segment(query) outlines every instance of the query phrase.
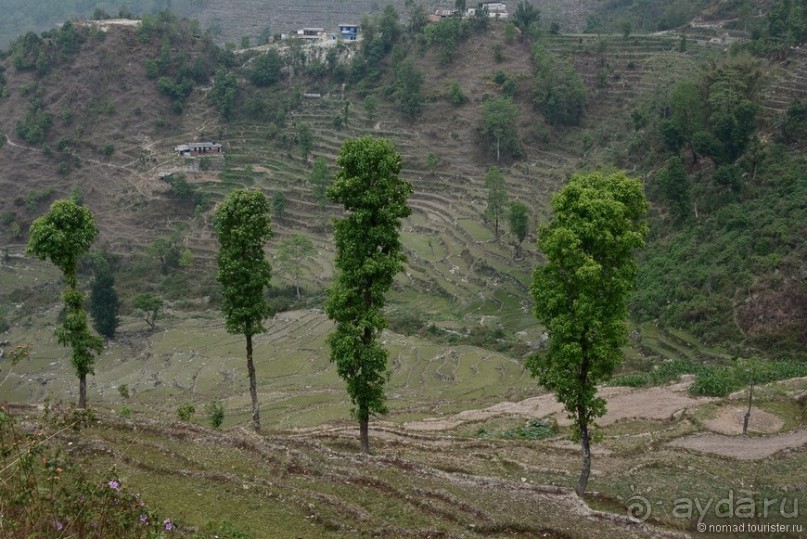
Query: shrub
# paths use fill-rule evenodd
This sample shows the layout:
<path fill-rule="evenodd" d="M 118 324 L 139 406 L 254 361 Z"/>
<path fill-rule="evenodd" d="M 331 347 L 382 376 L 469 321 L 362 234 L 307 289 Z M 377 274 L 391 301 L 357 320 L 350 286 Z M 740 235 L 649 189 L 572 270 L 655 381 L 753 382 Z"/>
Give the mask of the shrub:
<path fill-rule="evenodd" d="M 704 368 L 697 376 L 695 381 L 690 388 L 690 393 L 694 395 L 716 397 L 723 397 L 738 386 L 732 371 L 726 368 Z"/>
<path fill-rule="evenodd" d="M 630 373 L 613 377 L 608 384 L 612 386 L 635 387 L 647 387 L 650 383 L 650 377 L 645 373 Z"/>
<path fill-rule="evenodd" d="M 224 415 L 224 409 L 222 403 L 217 399 L 207 403 L 205 410 L 211 427 L 215 429 L 219 429 L 223 423 Z"/>
<path fill-rule="evenodd" d="M 536 419 L 528 421 L 523 427 L 519 427 L 511 430 L 501 432 L 498 437 L 505 438 L 516 438 L 532 440 L 542 439 L 551 437 L 556 434 L 555 425 L 546 420 Z"/>
<path fill-rule="evenodd" d="M 184 404 L 177 409 L 177 416 L 180 421 L 186 422 L 190 422 L 192 417 L 195 412 L 195 408 L 192 404 Z"/>
<path fill-rule="evenodd" d="M 3 539 L 19 539 L 35 537 L 112 537 L 124 539 L 164 536 L 160 534 L 175 527 L 170 519 L 162 520 L 156 512 L 147 508 L 137 495 L 129 494 L 112 468 L 99 477 L 75 463 L 67 452 L 54 442 L 53 433 L 47 432 L 47 428 L 38 428 L 34 433 L 23 435 L 15 429 L 14 420 L 5 409 L 0 408 L 0 438 L 3 450 L 0 454 L 0 500 L 3 512 Z"/>
<path fill-rule="evenodd" d="M 452 81 L 449 88 L 450 99 L 452 104 L 457 105 L 461 105 L 467 101 L 467 98 L 462 89 L 458 81 Z"/>

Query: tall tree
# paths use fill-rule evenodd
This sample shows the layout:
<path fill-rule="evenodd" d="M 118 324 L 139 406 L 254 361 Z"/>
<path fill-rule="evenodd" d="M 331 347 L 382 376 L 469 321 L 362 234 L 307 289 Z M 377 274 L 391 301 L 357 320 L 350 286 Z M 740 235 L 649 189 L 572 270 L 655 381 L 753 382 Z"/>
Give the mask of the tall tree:
<path fill-rule="evenodd" d="M 93 319 L 93 326 L 98 333 L 103 336 L 110 339 L 114 338 L 116 331 L 120 321 L 118 317 L 120 302 L 116 291 L 114 287 L 114 276 L 111 270 L 107 268 L 103 268 L 97 272 L 91 286 L 90 301 L 90 313 Z"/>
<path fill-rule="evenodd" d="M 292 276 L 296 292 L 296 296 L 298 300 L 301 298 L 299 282 L 302 275 L 302 263 L 305 259 L 314 255 L 316 251 L 312 243 L 309 238 L 301 234 L 294 234 L 280 242 L 278 246 L 276 258 L 278 264 L 284 271 Z"/>
<path fill-rule="evenodd" d="M 497 163 L 500 161 L 502 147 L 516 158 L 520 153 L 516 123 L 518 116 L 518 108 L 509 97 L 497 97 L 484 102 L 483 109 L 483 115 L 481 129 L 482 133 L 495 142 Z"/>
<path fill-rule="evenodd" d="M 269 49 L 268 51 L 254 60 L 252 64 L 252 68 L 248 71 L 248 77 L 254 85 L 264 87 L 273 84 L 279 80 L 283 62 L 277 50 L 273 49 Z"/>
<path fill-rule="evenodd" d="M 353 406 L 353 413 L 360 425 L 361 452 L 369 453 L 368 423 L 371 414 L 382 414 L 387 412 L 384 385 L 389 376 L 387 369 L 388 352 L 377 342 L 387 322 L 382 313 L 385 302 L 385 294 L 392 284 L 395 274 L 402 270 L 405 259 L 399 237 L 400 220 L 413 212 L 405 202 L 413 191 L 411 184 L 398 178 L 401 167 L 401 156 L 388 140 L 369 137 L 345 141 L 336 161 L 340 169 L 328 193 L 334 202 L 343 204 L 349 215 L 334 222 L 336 253 L 335 265 L 338 271 L 336 281 L 329 290 L 324 310 L 337 325 L 328 340 L 331 350 L 330 360 L 336 364 L 338 373 L 347 383 L 347 390 Z"/>
<path fill-rule="evenodd" d="M 298 129 L 298 139 L 300 146 L 301 157 L 306 161 L 307 161 L 313 147 L 313 132 L 309 124 L 301 124 Z"/>
<path fill-rule="evenodd" d="M 499 221 L 504 215 L 506 210 L 507 194 L 504 182 L 504 178 L 500 170 L 497 166 L 491 166 L 485 176 L 485 183 L 488 191 L 486 213 L 487 218 L 494 221 L 495 233 L 496 240 L 498 240 L 499 234 Z"/>
<path fill-rule="evenodd" d="M 94 219 L 89 209 L 70 200 L 59 200 L 52 204 L 48 213 L 36 219 L 31 225 L 27 253 L 43 260 L 48 259 L 61 270 L 68 288 L 63 295 L 66 316 L 62 327 L 56 330 L 57 341 L 64 346 L 70 346 L 72 350 L 71 362 L 79 379 L 79 408 L 86 408 L 86 376 L 94 373 L 95 356 L 103 350 L 103 339 L 90 333 L 84 306 L 84 295 L 78 290 L 77 275 L 77 266 L 79 258 L 88 251 L 98 232 Z"/>
<path fill-rule="evenodd" d="M 581 443 L 583 466 L 576 489 L 579 496 L 585 492 L 591 465 L 591 428 L 595 419 L 605 414 L 607 404 L 597 393 L 597 384 L 609 378 L 621 360 L 621 349 L 627 338 L 627 297 L 633 286 L 636 269 L 634 250 L 642 246 L 648 229 L 643 219 L 647 211 L 647 203 L 641 182 L 619 173 L 597 172 L 574 175 L 564 188 L 552 198 L 553 220 L 538 231 L 538 245 L 548 261 L 534 271 L 532 289 L 536 317 L 547 329 L 550 338 L 548 350 L 529 359 L 526 365 L 542 386 L 555 392 L 575 427 Z"/>
<path fill-rule="evenodd" d="M 691 212 L 691 184 L 680 156 L 674 156 L 668 160 L 666 168 L 660 171 L 657 176 L 657 180 L 660 188 L 667 202 L 671 217 L 675 222 L 679 223 L 687 219 Z"/>
<path fill-rule="evenodd" d="M 244 335 L 246 342 L 247 365 L 252 406 L 252 421 L 255 431 L 260 431 L 260 423 L 255 370 L 253 360 L 253 335 L 264 331 L 263 322 L 271 312 L 264 295 L 271 280 L 271 267 L 265 256 L 264 245 L 272 235 L 268 201 L 262 192 L 240 189 L 231 192 L 216 211 L 215 226 L 220 248 L 216 258 L 218 270 L 216 277 L 222 288 L 223 296 L 222 311 L 225 317 L 226 330 L 230 333 Z"/>
<path fill-rule="evenodd" d="M 533 52 L 533 58 L 536 68 L 535 72 L 534 103 L 535 107 L 541 110 L 546 120 L 552 125 L 579 125 L 583 115 L 586 101 L 586 89 L 581 79 L 570 62 L 546 50 L 542 47 L 536 46 Z"/>
<path fill-rule="evenodd" d="M 328 168 L 327 163 L 324 157 L 318 157 L 314 159 L 309 179 L 314 197 L 321 209 L 328 202 L 327 190 L 332 181 Z"/>
<path fill-rule="evenodd" d="M 526 205 L 518 201 L 511 202 L 509 213 L 509 223 L 511 233 L 516 237 L 517 241 L 515 250 L 517 255 L 520 249 L 520 245 L 526 237 L 529 224 L 528 210 Z"/>
<path fill-rule="evenodd" d="M 410 59 L 406 59 L 400 63 L 396 72 L 396 78 L 397 82 L 396 91 L 396 103 L 399 111 L 404 118 L 411 121 L 415 120 L 422 113 L 422 106 L 423 98 L 421 90 L 423 82 L 423 73 L 414 65 Z"/>

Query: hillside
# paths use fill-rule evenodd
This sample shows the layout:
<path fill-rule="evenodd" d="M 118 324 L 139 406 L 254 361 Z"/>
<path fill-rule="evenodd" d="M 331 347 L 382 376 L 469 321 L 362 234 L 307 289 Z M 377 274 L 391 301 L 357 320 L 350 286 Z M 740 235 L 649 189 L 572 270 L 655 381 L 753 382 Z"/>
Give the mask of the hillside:
<path fill-rule="evenodd" d="M 32 403 L 9 410 L 29 432 L 54 428 L 54 443 L 76 445 L 73 456 L 99 476 L 111 469 L 164 513 L 197 529 L 211 516 L 194 507 L 221 506 L 220 518 L 238 519 L 228 508 L 249 508 L 239 527 L 263 538 L 267 520 L 303 536 L 439 536 L 656 537 L 694 529 L 697 519 L 673 516 L 669 509 L 679 496 L 724 497 L 729 489 L 756 497 L 804 497 L 804 345 L 807 341 L 804 278 L 804 151 L 798 104 L 807 97 L 807 55 L 797 48 L 783 60 L 724 54 L 725 43 L 706 34 L 571 35 L 542 30 L 524 38 L 499 21 L 458 41 L 449 62 L 440 46 L 405 33 L 373 62 L 361 62 L 378 51 L 360 43 L 312 51 L 291 45 L 278 48 L 282 65 L 269 83 L 259 77 L 265 50 L 221 50 L 192 24 L 161 14 L 140 25 L 75 23 L 16 43 L 2 58 L 0 209 L 0 340 L 34 343 L 30 360 L 2 371 L 1 400 Z M 562 410 L 523 370 L 524 357 L 540 348 L 546 336 L 532 315 L 530 273 L 541 261 L 532 232 L 519 247 L 504 222 L 498 239 L 486 216 L 485 172 L 496 162 L 495 145 L 479 130 L 485 104 L 496 97 L 510 97 L 517 111 L 518 151 L 504 152 L 501 163 L 508 195 L 529 207 L 531 232 L 548 218 L 549 199 L 574 171 L 615 165 L 643 178 L 652 204 L 650 242 L 640 255 L 640 277 L 624 364 L 613 386 L 601 388 L 610 402 L 586 506 L 570 494 L 580 459 Z M 401 237 L 409 260 L 393 286 L 384 340 L 390 352 L 389 415 L 371 422 L 375 456 L 360 459 L 343 385 L 329 361 L 325 339 L 332 326 L 320 309 L 334 270 L 331 219 L 342 211 L 317 198 L 311 177 L 315 157 L 323 157 L 330 170 L 344 140 L 367 134 L 389 138 L 403 156 L 402 176 L 416 187 Z M 94 213 L 101 234 L 94 247 L 112 262 L 123 306 L 121 326 L 100 357 L 88 393 L 101 418 L 77 435 L 41 415 L 73 399 L 76 385 L 65 350 L 52 335 L 60 315 L 61 278 L 51 265 L 24 257 L 28 226 L 54 199 L 73 196 Z M 241 338 L 225 333 L 214 269 L 213 209 L 231 189 L 243 186 L 261 189 L 273 202 L 271 257 L 284 239 L 303 233 L 318 253 L 304 260 L 300 279 L 275 262 L 271 299 L 275 313 L 255 343 L 259 393 L 267 436 L 246 433 L 249 405 Z M 737 173 L 721 181 L 719 155 L 667 149 L 661 125 L 675 116 L 674 88 L 682 81 L 697 80 L 710 89 L 725 76 L 748 75 L 760 108 L 747 149 L 730 165 Z M 535 104 L 536 62 L 548 69 L 568 65 L 584 90 L 586 102 L 577 125 L 558 124 Z M 675 152 L 685 161 L 694 213 L 678 223 L 659 179 Z M 400 68 L 408 62 L 423 75 L 421 113 L 410 120 L 401 114 Z M 223 143 L 224 157 L 185 160 L 174 154 L 176 144 L 209 140 Z M 152 331 L 132 303 L 141 291 L 157 294 L 167 303 Z M 644 525 L 622 516 L 636 495 L 663 507 Z M 751 437 L 739 437 L 750 372 L 758 384 Z M 202 427 L 204 406 L 219 398 L 225 410 L 224 434 Z M 88 284 L 102 254 L 83 260 L 79 281 Z M 175 421 L 177 407 L 194 404 L 195 424 Z M 236 98 L 225 108 L 222 88 L 234 81 Z M 303 126 L 314 134 L 310 156 L 303 151 Z"/>

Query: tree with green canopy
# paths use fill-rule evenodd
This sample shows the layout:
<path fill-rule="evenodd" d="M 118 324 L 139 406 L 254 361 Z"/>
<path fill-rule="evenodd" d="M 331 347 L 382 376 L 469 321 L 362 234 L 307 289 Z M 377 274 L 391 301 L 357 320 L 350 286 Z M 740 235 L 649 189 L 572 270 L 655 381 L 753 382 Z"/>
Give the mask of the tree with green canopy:
<path fill-rule="evenodd" d="M 156 329 L 156 321 L 163 304 L 163 300 L 159 297 L 149 293 L 141 293 L 134 300 L 134 307 L 142 312 L 144 321 L 147 323 L 151 330 Z"/>
<path fill-rule="evenodd" d="M 516 255 L 518 255 L 521 244 L 526 237 L 528 230 L 529 222 L 528 209 L 526 205 L 518 201 L 515 201 L 511 203 L 509 211 L 509 219 L 510 231 L 517 238 L 516 249 Z"/>
<path fill-rule="evenodd" d="M 262 87 L 268 86 L 278 81 L 280 77 L 283 62 L 277 50 L 270 48 L 267 52 L 255 58 L 252 64 L 252 68 L 248 71 L 248 77 L 253 84 Z"/>
<path fill-rule="evenodd" d="M 665 199 L 672 218 L 676 223 L 680 223 L 688 218 L 692 210 L 691 191 L 691 183 L 684 166 L 682 159 L 678 156 L 674 156 L 668 160 L 667 166 L 658 173 L 657 180 L 660 189 Z"/>
<path fill-rule="evenodd" d="M 540 11 L 530 3 L 523 0 L 517 5 L 513 16 L 513 20 L 515 24 L 521 31 L 521 38 L 524 39 L 529 33 L 530 28 L 540 22 Z"/>
<path fill-rule="evenodd" d="M 548 349 L 529 358 L 527 367 L 543 386 L 552 391 L 563 405 L 581 443 L 583 466 L 576 488 L 577 495 L 584 495 L 591 468 L 591 443 L 594 421 L 606 413 L 606 401 L 597 394 L 597 384 L 609 378 L 621 360 L 622 348 L 627 339 L 627 298 L 633 287 L 636 270 L 635 250 L 643 246 L 648 229 L 644 221 L 648 206 L 641 182 L 620 172 L 597 171 L 572 176 L 566 186 L 552 197 L 553 219 L 538 230 L 538 244 L 547 261 L 535 270 L 531 290 L 535 303 L 534 313 L 547 330 L 549 337 Z"/>
<path fill-rule="evenodd" d="M 77 275 L 77 266 L 79 258 L 88 251 L 90 246 L 99 233 L 92 215 L 88 208 L 78 205 L 71 200 L 59 200 L 52 204 L 48 213 L 36 219 L 30 227 L 27 253 L 43 260 L 48 259 L 61 270 L 68 288 L 63 295 L 65 310 L 65 317 L 62 327 L 56 329 L 57 341 L 64 346 L 70 346 L 72 350 L 71 362 L 79 379 L 79 408 L 86 408 L 86 376 L 94 373 L 95 356 L 103 350 L 103 340 L 98 336 L 90 333 L 84 303 L 84 295 L 78 290 Z"/>
<path fill-rule="evenodd" d="M 344 205 L 347 216 L 334 221 L 336 281 L 329 289 L 325 307 L 326 312 L 336 325 L 328 340 L 331 351 L 330 360 L 336 364 L 338 374 L 347 382 L 347 391 L 353 405 L 353 414 L 359 422 L 361 452 L 369 453 L 368 427 L 370 415 L 387 413 L 384 386 L 389 376 L 387 368 L 388 353 L 379 342 L 380 334 L 387 325 L 383 312 L 385 295 L 406 259 L 399 238 L 400 221 L 412 212 L 406 201 L 413 191 L 411 184 L 400 179 L 401 157 L 389 140 L 367 137 L 345 141 L 337 160 L 339 169 L 334 184 L 327 190 L 331 200 Z"/>
<path fill-rule="evenodd" d="M 520 150 L 518 142 L 517 122 L 518 116 L 518 108 L 509 97 L 497 97 L 487 100 L 483 105 L 483 115 L 480 129 L 482 133 L 495 142 L 496 154 L 496 162 L 500 163 L 501 151 L 502 147 L 514 157 L 520 156 Z"/>
<path fill-rule="evenodd" d="M 327 190 L 331 183 L 332 179 L 325 158 L 320 156 L 314 159 L 311 172 L 309 176 L 309 181 L 311 185 L 312 191 L 315 199 L 322 209 L 328 201 Z"/>
<path fill-rule="evenodd" d="M 422 94 L 423 74 L 414 64 L 409 58 L 400 63 L 396 71 L 396 76 L 395 99 L 399 111 L 404 118 L 410 121 L 414 121 L 422 113 L 422 104 L 424 99 Z"/>
<path fill-rule="evenodd" d="M 499 221 L 504 215 L 506 210 L 507 194 L 504 182 L 504 178 L 498 166 L 491 166 L 485 176 L 485 184 L 488 191 L 486 213 L 486 217 L 494 221 L 495 235 L 496 240 L 498 240 L 499 234 Z"/>
<path fill-rule="evenodd" d="M 118 315 L 120 304 L 119 298 L 114 286 L 114 276 L 111 270 L 107 268 L 101 268 L 96 274 L 91 286 L 90 301 L 90 311 L 93 321 L 93 326 L 98 333 L 103 336 L 110 339 L 114 338 L 118 326 L 120 322 Z"/>
<path fill-rule="evenodd" d="M 295 234 L 282 240 L 278 246 L 276 258 L 278 264 L 286 273 L 290 274 L 293 280 L 296 292 L 297 300 L 301 299 L 299 282 L 302 275 L 302 263 L 305 259 L 314 255 L 316 251 L 312 243 L 309 238 L 301 234 Z"/>
<path fill-rule="evenodd" d="M 264 331 L 263 322 L 271 312 L 265 297 L 271 278 L 271 268 L 264 251 L 264 245 L 272 236 L 268 201 L 262 192 L 243 189 L 231 191 L 226 200 L 217 208 L 215 216 L 215 227 L 220 247 L 216 257 L 217 269 L 216 279 L 222 286 L 223 300 L 221 309 L 225 317 L 225 325 L 228 333 L 244 335 L 246 342 L 247 365 L 252 406 L 252 421 L 255 432 L 260 430 L 259 408 L 257 397 L 255 368 L 253 361 L 253 336 Z"/>
<path fill-rule="evenodd" d="M 309 124 L 302 124 L 298 128 L 298 132 L 297 134 L 300 147 L 301 156 L 306 162 L 313 148 L 313 132 Z"/>

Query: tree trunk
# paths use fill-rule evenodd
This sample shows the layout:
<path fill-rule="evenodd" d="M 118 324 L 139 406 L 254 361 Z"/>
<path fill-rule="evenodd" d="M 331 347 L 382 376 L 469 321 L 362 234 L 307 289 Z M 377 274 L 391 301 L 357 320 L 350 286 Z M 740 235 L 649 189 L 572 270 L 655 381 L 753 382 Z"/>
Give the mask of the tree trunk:
<path fill-rule="evenodd" d="M 590 473 L 591 465 L 590 437 L 587 423 L 585 423 L 580 425 L 581 442 L 583 462 L 583 465 L 576 489 L 577 495 L 581 497 L 584 495 L 589 477 Z"/>
<path fill-rule="evenodd" d="M 79 376 L 80 388 L 78 407 L 80 409 L 86 409 L 86 374 L 82 374 Z"/>
<path fill-rule="evenodd" d="M 253 350 L 252 335 L 246 335 L 247 361 L 249 380 L 249 387 L 252 405 L 252 419 L 253 427 L 256 432 L 260 432 L 259 406 L 257 398 L 256 381 L 256 375 L 253 360 Z"/>
<path fill-rule="evenodd" d="M 500 140 L 501 139 L 497 138 L 497 165 L 500 161 Z"/>
<path fill-rule="evenodd" d="M 368 428 L 369 418 L 369 414 L 364 414 L 359 418 L 360 430 L 360 442 L 361 452 L 364 454 L 369 454 L 369 435 Z"/>
<path fill-rule="evenodd" d="M 298 283 L 295 283 L 296 295 L 297 300 L 300 300 L 301 298 L 300 290 L 299 285 Z"/>
<path fill-rule="evenodd" d="M 749 389 L 748 409 L 744 417 L 743 428 L 743 435 L 746 435 L 747 433 L 749 423 L 751 414 L 753 399 L 753 382 Z"/>

